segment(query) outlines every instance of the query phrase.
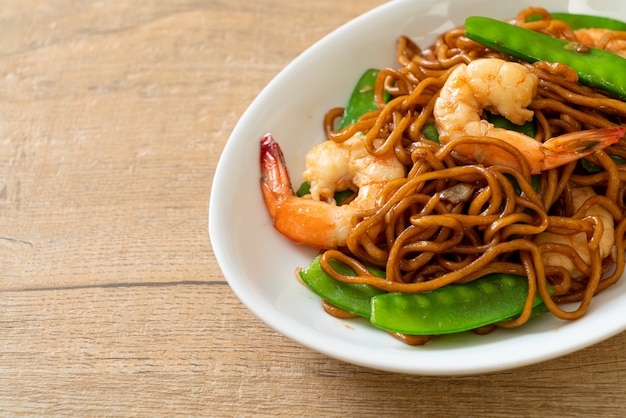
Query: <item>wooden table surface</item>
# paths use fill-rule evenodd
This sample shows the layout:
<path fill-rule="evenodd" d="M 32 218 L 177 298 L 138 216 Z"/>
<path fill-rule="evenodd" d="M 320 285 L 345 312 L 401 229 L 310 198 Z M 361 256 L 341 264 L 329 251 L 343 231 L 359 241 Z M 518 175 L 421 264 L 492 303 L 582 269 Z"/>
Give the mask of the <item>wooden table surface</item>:
<path fill-rule="evenodd" d="M 278 0 L 77 1 L 73 0 L 38 1 L 6 1 L 0 9 L 0 347 L 0 415 L 133 416 L 334 415 L 524 416 L 623 416 L 626 412 L 626 333 L 556 360 L 514 370 L 478 376 L 452 377 L 409 376 L 376 371 L 340 362 L 302 347 L 267 327 L 244 307 L 230 289 L 216 263 L 207 231 L 207 211 L 212 178 L 221 152 L 236 121 L 265 84 L 291 60 L 326 33 L 384 1 Z"/>

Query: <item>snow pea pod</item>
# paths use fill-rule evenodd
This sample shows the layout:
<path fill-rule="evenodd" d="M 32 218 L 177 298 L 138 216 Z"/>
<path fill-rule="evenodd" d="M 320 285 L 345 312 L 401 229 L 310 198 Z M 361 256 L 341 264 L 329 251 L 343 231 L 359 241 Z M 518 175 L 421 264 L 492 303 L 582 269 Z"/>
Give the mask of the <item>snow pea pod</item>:
<path fill-rule="evenodd" d="M 315 293 L 323 299 L 340 308 L 366 318 L 370 318 L 371 298 L 375 296 L 386 292 L 373 286 L 362 284 L 353 284 L 340 282 L 334 279 L 323 271 L 320 265 L 320 256 L 317 256 L 310 265 L 300 270 L 299 275 L 303 282 Z M 329 261 L 335 269 L 342 274 L 347 275 L 355 275 L 354 271 L 347 266 L 334 260 Z M 384 277 L 384 272 L 372 269 L 372 273 Z"/>
<path fill-rule="evenodd" d="M 626 99 L 626 59 L 609 52 L 589 47 L 581 47 L 577 44 L 564 40 L 555 38 L 498 20 L 484 17 L 475 16 L 465 19 L 465 32 L 467 37 L 481 44 L 497 51 L 531 63 L 537 61 L 561 62 L 571 67 L 578 75 L 581 83 L 597 87 L 610 93 Z"/>
<path fill-rule="evenodd" d="M 521 313 L 528 291 L 526 278 L 522 276 L 499 274 L 489 275 L 466 284 L 452 285 L 428 293 L 414 294 L 388 293 L 373 286 L 361 284 L 350 284 L 337 281 L 323 271 L 320 265 L 320 256 L 317 256 L 310 265 L 300 270 L 299 274 L 303 282 L 315 293 L 323 299 L 345 310 L 370 319 L 372 324 L 388 331 L 419 335 L 431 335 L 444 334 L 474 329 L 484 325 L 512 318 Z M 343 264 L 331 259 L 334 268 L 343 275 L 355 275 L 354 270 Z M 533 317 L 548 310 L 538 295 L 534 300 Z M 373 274 L 384 277 L 384 272 L 371 268 Z"/>
<path fill-rule="evenodd" d="M 338 129 L 342 129 L 347 126 L 356 122 L 364 114 L 370 111 L 376 110 L 378 108 L 375 102 L 374 93 L 374 89 L 379 70 L 377 69 L 367 69 L 361 76 L 353 90 L 352 94 L 344 111 L 344 114 L 338 125 Z"/>
<path fill-rule="evenodd" d="M 425 124 L 424 125 L 422 129 L 422 133 L 426 139 L 439 143 L 440 143 L 439 137 L 439 133 L 436 124 L 433 122 L 429 122 Z"/>
<path fill-rule="evenodd" d="M 388 293 L 372 297 L 371 315 L 370 320 L 373 325 L 388 331 L 416 335 L 439 335 L 466 331 L 512 318 L 521 313 L 528 293 L 528 281 L 526 277 L 506 274 L 492 274 L 465 284 L 451 285 L 426 293 L 414 294 Z M 534 315 L 546 311 L 541 298 L 538 294 L 533 301 Z"/>

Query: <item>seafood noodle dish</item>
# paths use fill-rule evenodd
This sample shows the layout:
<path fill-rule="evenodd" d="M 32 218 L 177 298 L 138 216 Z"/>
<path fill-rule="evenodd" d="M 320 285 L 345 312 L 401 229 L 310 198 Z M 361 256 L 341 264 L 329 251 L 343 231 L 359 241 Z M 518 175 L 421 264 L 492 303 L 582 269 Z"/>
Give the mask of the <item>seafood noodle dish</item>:
<path fill-rule="evenodd" d="M 396 66 L 385 68 L 366 68 L 343 107 L 328 109 L 322 122 L 327 139 L 307 152 L 302 184 L 292 184 L 279 143 L 270 132 L 260 139 L 261 192 L 275 229 L 296 243 L 320 249 L 308 266 L 295 266 L 299 280 L 322 299 L 322 309 L 338 318 L 367 317 L 372 325 L 410 345 L 420 345 L 447 334 L 469 331 L 482 335 L 503 328 L 516 328 L 549 314 L 567 322 L 585 316 L 596 295 L 617 283 L 624 272 L 624 240 L 626 217 L 626 23 L 607 18 L 551 12 L 540 8 L 527 8 L 505 21 L 476 16 L 468 17 L 463 26 L 441 33 L 431 45 L 419 45 L 404 35 L 396 40 Z"/>

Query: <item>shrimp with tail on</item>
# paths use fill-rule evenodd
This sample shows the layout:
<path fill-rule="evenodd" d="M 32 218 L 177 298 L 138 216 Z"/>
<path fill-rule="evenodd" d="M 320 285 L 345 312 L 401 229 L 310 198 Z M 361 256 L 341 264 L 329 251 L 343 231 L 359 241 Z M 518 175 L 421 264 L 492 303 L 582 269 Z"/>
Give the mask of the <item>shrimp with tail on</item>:
<path fill-rule="evenodd" d="M 306 162 L 307 168 L 303 175 L 304 179 L 311 184 L 310 197 L 297 197 L 294 193 L 281 149 L 270 134 L 266 134 L 261 141 L 261 187 L 266 206 L 277 230 L 296 242 L 323 249 L 345 246 L 351 226 L 351 218 L 358 211 L 373 208 L 378 194 L 384 185 L 390 181 L 405 176 L 405 168 L 393 153 L 379 157 L 372 156 L 366 150 L 363 135 L 356 135 L 342 143 L 327 141 L 317 145 L 308 153 Z M 346 204 L 337 205 L 332 198 L 335 191 L 356 187 L 356 197 Z"/>
<path fill-rule="evenodd" d="M 457 138 L 468 136 L 500 139 L 514 146 L 524 154 L 533 174 L 557 167 L 579 159 L 616 142 L 626 133 L 626 128 L 620 126 L 574 132 L 551 138 L 543 142 L 516 131 L 496 127 L 491 123 L 481 118 L 482 110 L 486 109 L 503 116 L 514 123 L 520 125 L 533 119 L 533 111 L 527 108 L 531 103 L 537 92 L 538 78 L 523 65 L 494 58 L 486 58 L 473 61 L 468 64 L 460 64 L 453 70 L 443 87 L 433 109 L 433 113 L 439 133 L 440 140 L 444 145 Z M 457 159 L 466 163 L 475 163 L 489 165 L 504 164 L 521 170 L 518 159 L 495 145 L 472 143 L 456 147 L 454 153 Z"/>

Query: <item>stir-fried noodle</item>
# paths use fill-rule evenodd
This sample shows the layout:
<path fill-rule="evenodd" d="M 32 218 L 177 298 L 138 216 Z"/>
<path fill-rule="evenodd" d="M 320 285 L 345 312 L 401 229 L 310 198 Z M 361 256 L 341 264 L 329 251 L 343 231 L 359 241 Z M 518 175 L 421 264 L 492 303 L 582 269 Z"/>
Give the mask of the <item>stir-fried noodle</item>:
<path fill-rule="evenodd" d="M 375 92 L 380 109 L 363 115 L 358 122 L 339 131 L 333 128 L 343 109 L 331 109 L 324 121 L 328 139 L 342 142 L 363 131 L 367 150 L 375 156 L 392 152 L 407 168 L 407 177 L 387 182 L 372 209 L 358 212 L 352 219 L 352 226 L 345 248 L 325 250 L 321 262 L 323 269 L 338 280 L 351 283 L 365 283 L 390 291 L 413 293 L 433 290 L 452 283 L 469 282 L 490 273 L 511 273 L 528 276 L 529 294 L 523 314 L 498 326 L 517 327 L 529 319 L 535 294 L 539 292 L 552 314 L 563 319 L 577 319 L 585 313 L 593 296 L 617 282 L 624 271 L 626 165 L 616 164 L 613 157 L 626 157 L 623 141 L 585 157 L 586 164 L 598 168 L 594 174 L 585 171 L 578 160 L 533 176 L 523 153 L 497 138 L 462 136 L 442 145 L 425 139 L 422 132 L 425 125 L 433 122 L 435 102 L 450 74 L 458 66 L 489 56 L 512 62 L 510 57 L 492 51 L 466 38 L 462 27 L 440 35 L 431 47 L 423 50 L 405 36 L 397 41 L 397 68 L 384 68 L 378 75 Z M 537 92 L 528 108 L 534 112 L 537 140 L 541 141 L 570 132 L 622 125 L 626 116 L 626 103 L 596 89 L 579 84 L 577 74 L 565 64 L 521 63 L 539 78 Z M 507 165 L 484 166 L 460 163 L 454 157 L 454 151 L 459 145 L 490 142 L 514 156 L 520 169 Z M 563 22 L 552 20 L 547 12 L 537 9 L 526 9 L 515 18 L 518 25 L 577 43 L 576 33 Z M 342 276 L 328 264 L 332 258 L 353 266 L 358 276 Z M 582 243 L 567 244 L 537 238 L 547 231 L 572 242 L 574 234 L 584 233 Z M 580 186 L 591 186 L 594 192 L 579 208 L 574 205 L 576 191 Z M 605 229 L 615 229 L 608 252 L 602 250 Z M 368 273 L 366 265 L 378 266 L 386 271 L 386 279 Z M 604 224 L 596 212 L 599 206 L 612 221 Z M 528 16 L 543 13 L 543 20 L 526 22 Z M 561 304 L 578 302 L 576 309 L 564 310 Z M 544 262 L 549 254 L 554 262 Z M 385 91 L 392 97 L 384 101 Z"/>

